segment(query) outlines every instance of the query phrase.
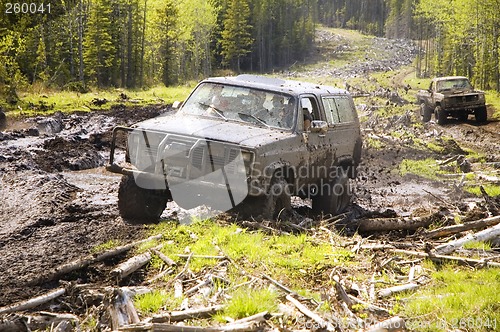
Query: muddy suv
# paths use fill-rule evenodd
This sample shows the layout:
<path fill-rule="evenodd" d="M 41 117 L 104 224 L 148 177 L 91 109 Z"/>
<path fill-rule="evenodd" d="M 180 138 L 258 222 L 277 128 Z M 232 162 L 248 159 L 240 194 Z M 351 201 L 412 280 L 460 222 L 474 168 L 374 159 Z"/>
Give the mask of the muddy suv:
<path fill-rule="evenodd" d="M 210 78 L 200 82 L 184 103 L 174 113 L 141 122 L 131 127 L 118 127 L 114 128 L 109 171 L 124 174 L 118 192 L 120 213 L 125 219 L 156 220 L 162 214 L 167 202 L 173 200 L 181 207 L 188 209 L 203 205 L 222 211 L 241 208 L 266 219 L 276 218 L 291 208 L 291 196 L 298 196 L 312 199 L 312 208 L 319 212 L 337 214 L 345 210 L 351 199 L 349 179 L 356 177 L 356 168 L 360 162 L 362 145 L 359 122 L 352 98 L 346 91 L 331 87 L 251 75 L 241 75 L 236 77 Z M 127 136 L 127 154 L 124 163 L 115 162 L 115 145 L 124 131 Z"/>
<path fill-rule="evenodd" d="M 433 113 L 439 125 L 445 124 L 449 116 L 454 117 L 462 121 L 466 121 L 469 114 L 474 114 L 477 122 L 486 122 L 487 118 L 487 110 L 485 104 L 485 97 L 484 92 L 475 90 L 467 78 L 460 76 L 453 76 L 449 77 L 442 77 L 434 78 L 431 83 L 429 89 L 425 90 L 420 90 L 417 94 L 417 101 L 420 106 L 420 112 L 423 122 L 429 122 Z"/>

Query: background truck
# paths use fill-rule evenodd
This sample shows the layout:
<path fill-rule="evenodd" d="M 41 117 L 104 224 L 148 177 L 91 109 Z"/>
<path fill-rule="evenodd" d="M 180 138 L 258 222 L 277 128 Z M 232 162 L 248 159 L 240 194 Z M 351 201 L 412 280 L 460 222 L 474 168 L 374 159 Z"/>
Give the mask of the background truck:
<path fill-rule="evenodd" d="M 466 121 L 469 114 L 474 114 L 477 122 L 486 122 L 487 118 L 487 112 L 484 92 L 476 90 L 475 91 L 468 78 L 460 76 L 451 76 L 447 77 L 442 77 L 434 78 L 427 90 L 420 90 L 417 94 L 417 101 L 420 106 L 420 113 L 423 122 L 429 122 L 433 113 L 439 125 L 445 124 L 448 117 L 454 117 L 461 121 Z"/>

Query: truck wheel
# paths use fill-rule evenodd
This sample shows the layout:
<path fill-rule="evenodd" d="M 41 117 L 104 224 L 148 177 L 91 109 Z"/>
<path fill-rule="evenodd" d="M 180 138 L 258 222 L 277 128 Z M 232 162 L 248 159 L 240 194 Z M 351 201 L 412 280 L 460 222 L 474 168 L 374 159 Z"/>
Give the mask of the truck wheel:
<path fill-rule="evenodd" d="M 291 211 L 291 195 L 288 183 L 282 178 L 277 178 L 273 180 L 268 193 L 265 198 L 262 214 L 265 219 L 272 220 L 277 220 L 283 212 Z"/>
<path fill-rule="evenodd" d="M 424 122 L 429 122 L 431 119 L 432 114 L 432 110 L 423 103 L 420 106 L 421 110 L 422 120 Z"/>
<path fill-rule="evenodd" d="M 136 183 L 133 175 L 123 175 L 119 188 L 118 197 L 118 204 L 120 215 L 125 219 L 137 222 L 157 222 L 166 206 L 167 201 L 172 198 L 169 196 L 170 192 L 166 191 L 163 196 L 159 190 L 150 190 L 139 187 Z"/>
<path fill-rule="evenodd" d="M 435 116 L 437 117 L 437 121 L 439 125 L 443 125 L 446 124 L 447 120 L 447 115 L 445 111 L 439 106 L 436 106 L 435 111 Z"/>
<path fill-rule="evenodd" d="M 327 191 L 325 192 L 321 192 L 312 198 L 312 208 L 315 213 L 329 213 L 333 215 L 337 215 L 344 212 L 350 203 L 352 196 L 349 179 L 346 175 L 342 174 L 329 184 L 329 185 L 322 189 Z"/>
<path fill-rule="evenodd" d="M 487 110 L 486 105 L 475 110 L 475 118 L 477 122 L 482 123 L 487 121 Z"/>

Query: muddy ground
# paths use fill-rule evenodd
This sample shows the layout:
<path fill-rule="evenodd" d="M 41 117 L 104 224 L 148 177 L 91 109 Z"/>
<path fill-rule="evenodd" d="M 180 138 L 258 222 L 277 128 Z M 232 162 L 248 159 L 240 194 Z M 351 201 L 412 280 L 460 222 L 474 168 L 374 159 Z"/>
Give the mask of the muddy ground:
<path fill-rule="evenodd" d="M 111 239 L 126 243 L 144 237 L 146 226 L 129 224 L 119 216 L 117 209 L 117 193 L 120 176 L 103 170 L 109 155 L 111 131 L 115 125 L 127 125 L 171 110 L 164 105 L 128 109 L 118 106 L 107 112 L 65 114 L 11 121 L 0 135 L 0 306 L 34 296 L 53 287 L 51 283 L 33 285 L 29 282 L 46 271 L 59 265 L 87 255 L 98 245 Z M 413 113 L 388 119 L 379 119 L 368 111 L 360 108 L 360 113 L 368 120 L 363 122 L 364 137 L 382 137 L 385 146 L 382 150 L 365 144 L 359 175 L 355 182 L 356 194 L 351 210 L 357 214 L 382 212 L 386 214 L 403 216 L 427 211 L 446 210 L 446 202 L 476 203 L 481 207 L 481 199 L 456 189 L 454 180 L 433 181 L 410 175 L 400 176 L 396 169 L 403 159 L 446 158 L 454 152 L 436 154 L 416 147 L 411 140 L 385 138 L 390 131 L 405 130 L 428 141 L 444 136 L 453 137 L 458 145 L 484 152 L 489 162 L 500 162 L 500 122 L 491 121 L 483 125 L 477 125 L 472 119 L 465 123 L 450 121 L 450 125 L 440 126 L 432 122 L 419 127 L 410 126 L 412 122 L 418 121 Z M 393 54 L 377 62 L 355 63 L 351 69 L 354 74 L 367 74 L 371 71 L 395 69 L 410 62 L 413 48 L 409 42 L 391 43 Z M 91 282 L 106 282 L 105 272 L 110 268 L 103 263 L 89 267 L 86 271 L 68 276 L 68 280 L 76 280 L 80 283 Z M 387 41 L 376 40 L 374 45 L 387 51 Z M 179 211 L 171 207 L 163 215 L 169 219 Z M 325 67 L 321 74 L 332 74 Z M 494 110 L 489 108 L 490 118 Z M 471 206 L 462 206 L 465 211 Z"/>

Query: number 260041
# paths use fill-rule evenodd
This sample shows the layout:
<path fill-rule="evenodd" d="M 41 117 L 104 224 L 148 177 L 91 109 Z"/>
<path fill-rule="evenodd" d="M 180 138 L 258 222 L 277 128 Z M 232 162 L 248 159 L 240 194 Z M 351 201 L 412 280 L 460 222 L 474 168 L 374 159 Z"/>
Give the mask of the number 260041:
<path fill-rule="evenodd" d="M 51 9 L 51 4 L 49 3 L 5 3 L 5 14 L 38 14 L 49 13 L 50 15 Z"/>

